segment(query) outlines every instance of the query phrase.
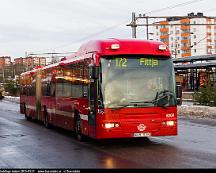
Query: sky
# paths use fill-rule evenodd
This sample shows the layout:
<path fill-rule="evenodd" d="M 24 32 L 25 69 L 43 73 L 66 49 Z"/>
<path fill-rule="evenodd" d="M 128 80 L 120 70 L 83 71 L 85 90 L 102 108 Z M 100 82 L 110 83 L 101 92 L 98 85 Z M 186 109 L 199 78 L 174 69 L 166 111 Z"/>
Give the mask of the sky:
<path fill-rule="evenodd" d="M 125 25 L 131 23 L 131 13 L 144 14 L 151 16 L 172 15 L 186 15 L 192 12 L 202 12 L 207 16 L 216 16 L 216 0 L 197 0 L 192 3 L 187 3 L 193 0 L 0 0 L 0 56 L 11 56 L 12 58 L 25 57 L 26 54 L 34 53 L 53 52 L 72 52 L 77 51 L 81 44 L 94 39 L 117 38 L 131 38 L 132 36 L 130 27 Z M 140 26 L 137 30 L 137 38 L 142 39 L 146 39 L 145 28 Z M 173 6 L 184 3 L 184 1 L 188 5 L 180 5 L 174 8 Z"/>

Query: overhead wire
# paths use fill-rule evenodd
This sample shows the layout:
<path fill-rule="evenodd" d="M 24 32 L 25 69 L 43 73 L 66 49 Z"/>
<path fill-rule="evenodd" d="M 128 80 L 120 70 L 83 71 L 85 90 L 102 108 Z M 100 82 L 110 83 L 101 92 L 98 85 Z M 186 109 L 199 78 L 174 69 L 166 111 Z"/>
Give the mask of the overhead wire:
<path fill-rule="evenodd" d="M 76 40 L 71 43 L 64 44 L 53 48 L 42 50 L 31 52 L 33 53 L 46 51 L 51 50 L 53 50 L 69 46 L 74 44 L 88 39 L 101 34 L 110 30 L 118 27 L 123 24 L 124 24 L 129 20 L 125 20 L 119 23 L 106 28 L 106 29 L 93 33 L 89 35 Z M 145 14 L 149 14 L 159 12 L 166 10 L 168 10 L 179 7 L 188 5 L 202 1 L 205 1 L 203 0 L 192 0 L 188 1 L 181 3 L 173 5 L 172 5 L 165 7 L 154 10 L 144 13 Z"/>

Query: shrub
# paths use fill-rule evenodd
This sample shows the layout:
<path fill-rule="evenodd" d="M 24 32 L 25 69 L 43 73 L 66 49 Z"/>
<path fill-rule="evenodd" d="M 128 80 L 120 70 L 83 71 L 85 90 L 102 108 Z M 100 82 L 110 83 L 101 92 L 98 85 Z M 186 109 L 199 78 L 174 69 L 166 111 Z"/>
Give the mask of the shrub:
<path fill-rule="evenodd" d="M 5 91 L 9 93 L 9 94 L 13 96 L 17 96 L 19 90 L 18 86 L 16 82 L 11 80 L 12 81 L 9 81 L 4 85 L 5 89 Z"/>
<path fill-rule="evenodd" d="M 195 102 L 197 102 L 202 105 L 211 106 L 216 106 L 216 88 L 215 86 L 207 85 L 208 86 L 199 89 L 197 93 L 196 91 L 193 96 Z"/>

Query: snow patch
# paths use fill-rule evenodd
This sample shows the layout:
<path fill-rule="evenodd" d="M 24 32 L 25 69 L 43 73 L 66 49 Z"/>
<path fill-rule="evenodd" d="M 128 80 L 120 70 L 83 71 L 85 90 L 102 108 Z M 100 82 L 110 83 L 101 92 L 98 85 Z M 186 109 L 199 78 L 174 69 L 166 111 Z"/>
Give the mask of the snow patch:
<path fill-rule="evenodd" d="M 9 101 L 16 103 L 20 103 L 20 97 L 6 96 L 4 96 L 4 100 Z"/>
<path fill-rule="evenodd" d="M 196 118 L 212 118 L 216 119 L 216 107 L 205 106 L 189 105 L 180 105 L 182 106 L 178 106 L 177 111 L 178 111 L 178 115 L 181 116 L 191 117 Z"/>

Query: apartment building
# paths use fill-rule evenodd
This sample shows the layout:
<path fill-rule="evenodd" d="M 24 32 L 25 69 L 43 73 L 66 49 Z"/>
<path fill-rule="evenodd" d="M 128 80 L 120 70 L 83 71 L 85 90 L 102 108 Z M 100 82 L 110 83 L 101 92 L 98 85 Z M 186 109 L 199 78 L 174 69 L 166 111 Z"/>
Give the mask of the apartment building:
<path fill-rule="evenodd" d="M 44 57 L 27 57 L 25 58 L 18 58 L 14 59 L 15 64 L 22 64 L 26 66 L 32 67 L 32 68 L 36 66 L 45 66 L 46 64 L 46 58 Z"/>
<path fill-rule="evenodd" d="M 207 17 L 202 14 L 204 13 L 200 13 L 194 14 L 195 13 L 190 13 L 187 18 L 180 18 L 176 17 L 168 18 L 164 21 L 160 21 L 158 25 L 154 26 L 154 40 L 161 41 L 168 45 L 168 46 L 171 51 L 174 58 L 179 58 L 183 57 L 201 55 L 212 54 L 216 54 L 216 25 L 211 24 L 216 24 L 216 17 Z M 195 25 L 197 24 L 204 24 L 202 25 Z M 205 25 L 210 23 L 211 25 Z"/>
<path fill-rule="evenodd" d="M 0 68 L 4 68 L 2 67 L 7 66 L 11 64 L 11 57 L 7 56 L 3 56 L 1 57 L 0 58 Z"/>

